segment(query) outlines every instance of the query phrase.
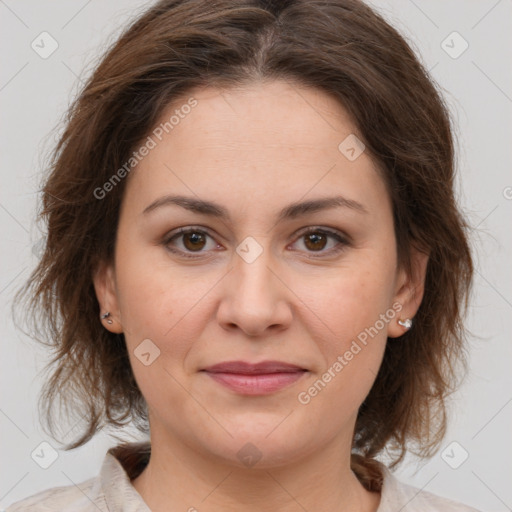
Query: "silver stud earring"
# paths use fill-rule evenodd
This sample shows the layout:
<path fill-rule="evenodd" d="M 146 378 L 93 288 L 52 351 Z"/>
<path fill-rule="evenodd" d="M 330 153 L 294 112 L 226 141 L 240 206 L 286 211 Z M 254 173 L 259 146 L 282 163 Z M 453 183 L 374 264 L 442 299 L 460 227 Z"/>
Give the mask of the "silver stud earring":
<path fill-rule="evenodd" d="M 109 318 L 107 317 L 111 316 L 111 314 L 110 312 L 107 312 L 102 315 L 101 314 L 101 319 L 107 319 L 107 322 L 108 324 L 112 324 L 114 322 Z"/>
<path fill-rule="evenodd" d="M 399 325 L 400 325 L 406 329 L 407 330 L 409 330 L 412 326 L 412 319 L 407 318 L 406 320 L 402 320 L 400 319 L 397 321 Z"/>

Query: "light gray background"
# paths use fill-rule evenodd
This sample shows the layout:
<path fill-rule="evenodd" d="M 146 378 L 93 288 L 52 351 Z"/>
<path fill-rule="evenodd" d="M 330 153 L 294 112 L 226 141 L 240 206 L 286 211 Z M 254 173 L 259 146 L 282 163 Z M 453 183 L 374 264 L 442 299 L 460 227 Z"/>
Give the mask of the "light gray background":
<path fill-rule="evenodd" d="M 408 39 L 444 90 L 458 126 L 460 181 L 460 200 L 475 230 L 473 239 L 477 267 L 474 293 L 468 324 L 471 330 L 470 371 L 463 386 L 453 398 L 450 428 L 439 454 L 427 463 L 419 464 L 410 457 L 396 474 L 405 482 L 488 511 L 512 510 L 512 437 L 512 392 L 510 332 L 512 328 L 511 243 L 512 177 L 511 173 L 512 69 L 512 0 L 398 0 L 371 0 L 374 4 Z M 97 474 L 106 449 L 116 442 L 102 434 L 85 446 L 72 452 L 58 451 L 58 459 L 45 471 L 32 460 L 31 453 L 43 440 L 58 448 L 59 444 L 45 434 L 39 425 L 36 400 L 41 384 L 40 372 L 47 357 L 46 352 L 14 328 L 10 312 L 13 293 L 28 276 L 37 259 L 32 248 L 41 236 L 34 222 L 39 172 L 44 164 L 43 155 L 56 141 L 53 131 L 81 82 L 93 67 L 97 58 L 128 21 L 148 4 L 133 0 L 66 0 L 0 0 L 0 29 L 2 64 L 0 73 L 1 131 L 1 164 L 0 215 L 2 248 L 0 273 L 1 333 L 2 348 L 0 376 L 2 394 L 0 408 L 1 448 L 0 509 L 28 495 L 50 487 L 77 483 Z M 49 32 L 60 46 L 51 56 L 44 60 L 30 46 L 43 30 Z M 443 41 L 457 53 L 464 41 L 449 35 L 456 30 L 470 46 L 457 58 L 453 58 L 442 48 Z M 466 450 L 470 457 L 455 470 L 451 466 L 461 462 Z"/>

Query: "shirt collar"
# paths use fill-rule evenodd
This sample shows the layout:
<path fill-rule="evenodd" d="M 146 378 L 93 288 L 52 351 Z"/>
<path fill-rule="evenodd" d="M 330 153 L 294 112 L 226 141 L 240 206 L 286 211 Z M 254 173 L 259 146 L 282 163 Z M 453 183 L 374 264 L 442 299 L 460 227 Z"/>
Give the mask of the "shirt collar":
<path fill-rule="evenodd" d="M 149 459 L 150 447 L 149 443 L 131 443 L 112 448 L 107 452 L 100 471 L 100 481 L 101 491 L 104 496 L 107 507 L 110 512 L 152 512 L 140 495 L 132 485 L 131 480 L 140 474 L 146 465 Z"/>
<path fill-rule="evenodd" d="M 117 446 L 108 450 L 102 465 L 100 472 L 99 484 L 109 511 L 114 512 L 152 512 L 130 481 L 139 475 L 148 463 L 150 454 L 150 442 L 145 443 L 132 443 Z M 381 501 L 377 512 L 385 512 L 392 510 L 401 494 L 400 483 L 384 464 L 378 463 L 383 477 L 381 492 Z"/>

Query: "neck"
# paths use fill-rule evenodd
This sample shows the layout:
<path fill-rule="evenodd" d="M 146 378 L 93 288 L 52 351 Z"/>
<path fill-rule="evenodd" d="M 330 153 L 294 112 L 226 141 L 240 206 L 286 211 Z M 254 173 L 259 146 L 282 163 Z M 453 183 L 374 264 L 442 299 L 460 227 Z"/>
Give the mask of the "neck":
<path fill-rule="evenodd" d="M 209 512 L 230 512 L 234 511 L 255 512 L 270 510 L 281 512 L 301 512 L 305 510 L 326 511 L 376 512 L 380 499 L 380 493 L 366 491 L 350 468 L 350 453 L 341 448 L 347 444 L 335 439 L 322 449 L 286 465 L 266 464 L 264 457 L 252 467 L 243 467 L 228 460 L 221 461 L 190 449 L 185 444 L 178 442 L 160 442 L 159 436 L 152 434 L 152 447 L 150 461 L 142 473 L 131 482 L 153 512 L 175 510 Z"/>

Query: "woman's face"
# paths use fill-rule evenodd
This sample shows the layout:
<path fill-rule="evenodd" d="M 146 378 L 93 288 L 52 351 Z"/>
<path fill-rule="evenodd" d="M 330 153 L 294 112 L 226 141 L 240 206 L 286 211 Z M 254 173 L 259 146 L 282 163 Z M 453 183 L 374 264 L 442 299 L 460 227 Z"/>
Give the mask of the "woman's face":
<path fill-rule="evenodd" d="M 388 336 L 397 337 L 405 332 L 396 320 L 414 316 L 418 303 L 411 299 L 412 282 L 398 269 L 391 203 L 383 181 L 367 153 L 357 143 L 357 130 L 344 109 L 332 98 L 322 92 L 278 81 L 222 91 L 210 88 L 196 90 L 168 109 L 139 154 L 140 162 L 130 174 L 122 205 L 116 243 L 115 265 L 96 274 L 95 286 L 103 311 L 111 311 L 114 322 L 106 328 L 124 333 L 134 374 L 149 407 L 152 439 L 182 445 L 239 466 L 259 458 L 260 467 L 290 462 L 336 444 L 349 450 L 357 411 L 375 380 Z M 279 361 L 302 369 L 286 374 L 267 367 L 267 375 L 249 376 L 203 371 L 215 364 L 234 361 L 252 363 Z"/>

